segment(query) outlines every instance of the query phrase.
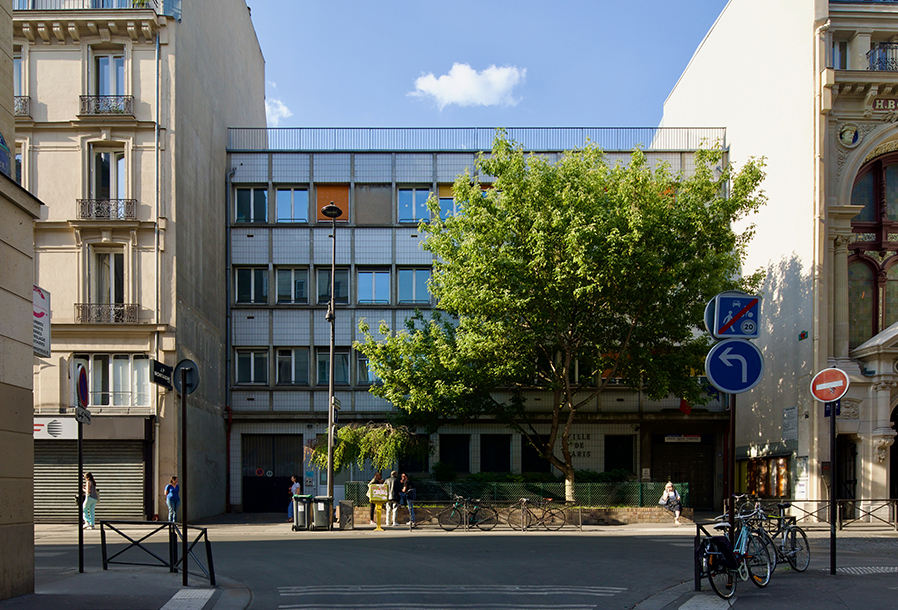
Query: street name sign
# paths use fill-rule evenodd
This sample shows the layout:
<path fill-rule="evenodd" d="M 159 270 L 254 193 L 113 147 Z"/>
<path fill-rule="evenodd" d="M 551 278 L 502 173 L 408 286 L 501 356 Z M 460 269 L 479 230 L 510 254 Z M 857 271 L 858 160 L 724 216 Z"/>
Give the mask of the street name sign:
<path fill-rule="evenodd" d="M 840 399 L 847 393 L 850 382 L 847 373 L 837 368 L 831 368 L 822 370 L 815 375 L 810 384 L 810 388 L 813 398 L 821 402 L 833 402 Z"/>
<path fill-rule="evenodd" d="M 728 339 L 713 346 L 706 358 L 705 369 L 709 382 L 720 391 L 732 394 L 742 393 L 750 390 L 758 384 L 763 376 L 764 368 L 764 358 L 759 348 L 749 341 L 738 339 Z"/>

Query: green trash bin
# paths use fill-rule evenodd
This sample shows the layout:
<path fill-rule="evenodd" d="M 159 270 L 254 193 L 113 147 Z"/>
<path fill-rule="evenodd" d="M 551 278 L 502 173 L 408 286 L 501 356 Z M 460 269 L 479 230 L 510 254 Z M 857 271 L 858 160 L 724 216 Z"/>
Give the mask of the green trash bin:
<path fill-rule="evenodd" d="M 293 495 L 293 516 L 294 522 L 292 527 L 293 531 L 307 530 L 310 528 L 311 520 L 310 512 L 313 495 Z"/>
<path fill-rule="evenodd" d="M 333 497 L 327 496 L 316 496 L 312 501 L 312 518 L 311 529 L 320 529 L 329 530 L 332 528 L 333 516 Z"/>

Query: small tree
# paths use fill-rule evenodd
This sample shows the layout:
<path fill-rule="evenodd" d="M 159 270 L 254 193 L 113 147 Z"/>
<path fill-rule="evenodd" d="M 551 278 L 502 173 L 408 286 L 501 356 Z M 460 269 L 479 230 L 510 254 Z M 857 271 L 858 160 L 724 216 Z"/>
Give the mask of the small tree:
<path fill-rule="evenodd" d="M 405 426 L 396 426 L 390 423 L 370 423 L 364 424 L 350 424 L 337 429 L 335 437 L 333 458 L 334 462 L 334 471 L 338 472 L 354 462 L 359 468 L 363 468 L 365 460 L 370 460 L 374 467 L 380 470 L 391 468 L 403 457 L 423 457 L 429 454 L 429 443 L 426 438 L 422 438 L 414 434 Z M 312 462 L 321 468 L 327 468 L 327 445 L 326 436 L 311 443 L 313 451 Z"/>
<path fill-rule="evenodd" d="M 575 474 L 569 440 L 580 409 L 607 388 L 610 378 L 621 377 L 656 400 L 673 394 L 699 404 L 707 398 L 692 373 L 700 369 L 709 344 L 701 329 L 706 302 L 720 291 L 757 286 L 760 274 L 739 280 L 742 258 L 754 228 L 736 232 L 732 225 L 760 207 L 766 199 L 758 190 L 763 177 L 763 161 L 749 160 L 737 174 L 730 166 L 718 169 L 723 157 L 719 149 L 697 151 L 692 175 L 674 174 L 664 165 L 651 170 L 642 151 L 634 150 L 629 165 L 609 166 L 601 150 L 593 146 L 567 153 L 554 164 L 537 155 L 527 155 L 500 133 L 489 156 L 478 156 L 479 175 L 493 177 L 492 188 L 485 187 L 467 172 L 455 181 L 454 193 L 458 214 L 441 221 L 435 197 L 428 203 L 435 219 L 418 227 L 428 235 L 423 246 L 437 256 L 429 288 L 450 317 L 417 315 L 398 333 L 381 324 L 382 340 L 376 340 L 365 322 L 360 325 L 366 340 L 358 345 L 382 382 L 370 390 L 410 415 L 424 417 L 493 418 L 519 431 L 540 454 L 565 475 L 567 500 L 573 501 Z M 540 389 L 552 395 L 551 413 L 527 411 L 521 391 Z M 496 390 L 512 390 L 512 400 L 496 401 Z M 539 423 L 548 423 L 548 437 L 537 433 Z"/>

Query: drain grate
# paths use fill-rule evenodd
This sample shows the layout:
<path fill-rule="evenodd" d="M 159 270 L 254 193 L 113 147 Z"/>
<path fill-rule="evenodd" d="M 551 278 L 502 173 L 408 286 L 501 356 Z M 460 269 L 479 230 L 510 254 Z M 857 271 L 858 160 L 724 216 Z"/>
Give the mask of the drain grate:
<path fill-rule="evenodd" d="M 877 574 L 898 573 L 898 567 L 893 566 L 885 567 L 881 566 L 879 567 L 847 567 L 837 568 L 836 572 L 844 574 L 862 575 Z"/>

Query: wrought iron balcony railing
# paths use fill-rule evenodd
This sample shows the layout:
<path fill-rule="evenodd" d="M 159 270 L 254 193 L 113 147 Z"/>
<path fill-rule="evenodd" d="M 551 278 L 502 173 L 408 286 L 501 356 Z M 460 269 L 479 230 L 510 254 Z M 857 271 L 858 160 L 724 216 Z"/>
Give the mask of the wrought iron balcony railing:
<path fill-rule="evenodd" d="M 80 220 L 136 220 L 136 215 L 137 201 L 134 199 L 77 199 L 78 207 L 77 218 Z"/>
<path fill-rule="evenodd" d="M 80 115 L 124 115 L 133 116 L 133 96 L 128 95 L 106 96 L 87 96 L 80 96 Z"/>
<path fill-rule="evenodd" d="M 30 96 L 14 96 L 14 116 L 22 116 L 29 117 L 31 116 L 30 109 Z"/>
<path fill-rule="evenodd" d="M 13 10 L 59 10 L 110 9 L 152 9 L 158 11 L 160 2 L 156 0 L 13 0 Z"/>
<path fill-rule="evenodd" d="M 139 307 L 135 304 L 109 304 L 75 303 L 75 318 L 77 323 L 92 324 L 133 324 L 138 322 Z"/>
<path fill-rule="evenodd" d="M 874 44 L 872 49 L 867 54 L 867 58 L 869 63 L 868 69 L 872 71 L 898 71 L 898 43 L 888 42 L 882 42 Z"/>

